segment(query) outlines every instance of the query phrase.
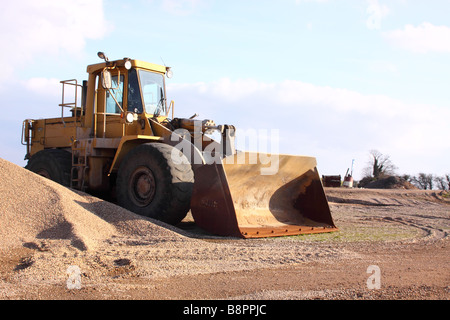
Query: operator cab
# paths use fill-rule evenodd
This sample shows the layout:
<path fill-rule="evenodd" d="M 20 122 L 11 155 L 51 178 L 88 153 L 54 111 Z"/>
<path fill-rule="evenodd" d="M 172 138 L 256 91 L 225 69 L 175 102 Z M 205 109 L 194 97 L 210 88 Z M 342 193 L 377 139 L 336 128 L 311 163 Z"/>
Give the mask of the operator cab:
<path fill-rule="evenodd" d="M 105 92 L 104 108 L 105 115 L 119 115 L 126 116 L 127 113 L 151 115 L 155 117 L 168 114 L 164 75 L 171 78 L 172 72 L 169 67 L 154 64 L 142 61 L 125 58 L 121 60 L 110 61 L 103 53 L 99 52 L 98 56 L 106 61 L 102 63 L 88 66 L 87 72 L 91 74 L 101 72 L 100 77 L 99 85 Z"/>

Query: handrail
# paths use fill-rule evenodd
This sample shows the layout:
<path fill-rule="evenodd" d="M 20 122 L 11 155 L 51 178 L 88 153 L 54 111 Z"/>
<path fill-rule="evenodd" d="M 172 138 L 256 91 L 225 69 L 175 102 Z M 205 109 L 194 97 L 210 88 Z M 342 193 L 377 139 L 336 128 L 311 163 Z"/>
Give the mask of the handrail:
<path fill-rule="evenodd" d="M 78 87 L 82 87 L 82 85 L 78 84 L 77 80 L 75 79 L 72 79 L 68 80 L 64 80 L 59 82 L 62 84 L 62 103 L 58 105 L 61 107 L 61 119 L 65 128 L 66 124 L 64 120 L 64 109 L 65 107 L 69 107 L 73 108 L 74 111 L 73 111 L 75 119 L 75 127 L 77 124 L 78 120 L 77 116 Z M 75 101 L 73 102 L 65 102 L 65 85 L 71 85 L 75 87 L 75 93 L 74 97 Z M 81 125 L 81 120 L 82 112 L 80 112 L 80 117 L 79 121 Z"/>

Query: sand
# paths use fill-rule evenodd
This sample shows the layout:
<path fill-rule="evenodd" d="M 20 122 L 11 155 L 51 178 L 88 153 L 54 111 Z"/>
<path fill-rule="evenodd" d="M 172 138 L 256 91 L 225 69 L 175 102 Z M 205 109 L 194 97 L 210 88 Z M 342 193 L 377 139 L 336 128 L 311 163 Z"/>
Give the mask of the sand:
<path fill-rule="evenodd" d="M 70 241 L 70 245 L 80 250 L 94 250 L 100 244 L 113 236 L 126 235 L 150 235 L 156 239 L 179 239 L 183 237 L 169 230 L 170 226 L 159 227 L 160 222 L 142 217 L 121 208 L 113 204 L 85 194 L 71 190 L 0 158 L 0 193 L 2 197 L 0 204 L 1 219 L 0 242 L 2 248 L 20 247 L 24 243 L 39 242 L 46 239 Z"/>

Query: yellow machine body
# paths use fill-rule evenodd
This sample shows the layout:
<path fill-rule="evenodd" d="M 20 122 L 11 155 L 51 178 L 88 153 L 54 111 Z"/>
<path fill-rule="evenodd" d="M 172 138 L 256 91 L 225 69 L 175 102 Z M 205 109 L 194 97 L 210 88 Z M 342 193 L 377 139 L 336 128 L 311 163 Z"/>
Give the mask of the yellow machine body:
<path fill-rule="evenodd" d="M 188 159 L 193 178 L 185 182 L 188 198 L 183 210 L 190 209 L 197 225 L 214 234 L 250 238 L 336 231 L 316 166 L 315 158 L 289 155 L 270 155 L 277 163 L 277 170 L 269 174 L 262 173 L 267 166 L 261 162 L 263 154 L 235 151 L 233 147 L 234 126 L 217 126 L 210 120 L 179 119 L 173 117 L 174 102 L 167 103 L 165 88 L 165 77 L 171 70 L 167 67 L 132 59 L 120 59 L 87 66 L 88 80 L 80 84 L 75 80 L 62 81 L 61 117 L 34 120 L 28 119 L 23 122 L 22 142 L 26 147 L 26 158 L 32 171 L 55 180 L 72 188 L 82 190 L 114 200 L 114 192 L 117 183 L 129 183 L 121 187 L 123 193 L 130 189 L 134 189 L 139 213 L 145 201 L 141 198 L 158 191 L 157 174 L 149 169 L 144 171 L 145 164 L 138 165 L 129 182 L 119 177 L 125 166 L 133 162 L 130 153 L 136 153 L 136 148 L 147 149 L 152 146 L 168 145 L 175 149 L 184 146 L 184 159 Z M 41 164 L 45 152 L 52 156 L 51 161 L 66 161 L 60 172 Z M 205 133 L 212 130 L 220 131 L 223 138 L 222 143 L 207 138 Z M 172 167 L 177 169 L 176 161 L 166 156 Z M 178 222 L 185 212 L 170 221 Z M 69 91 L 73 99 L 68 102 L 66 96 Z M 147 167 L 152 168 L 151 162 Z"/>

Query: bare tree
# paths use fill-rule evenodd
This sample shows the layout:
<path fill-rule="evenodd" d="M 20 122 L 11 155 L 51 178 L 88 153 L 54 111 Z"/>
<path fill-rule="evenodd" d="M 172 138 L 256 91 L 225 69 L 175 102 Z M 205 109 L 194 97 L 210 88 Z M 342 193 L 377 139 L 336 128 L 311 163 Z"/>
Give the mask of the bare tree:
<path fill-rule="evenodd" d="M 436 184 L 438 189 L 442 190 L 446 190 L 447 185 L 445 181 L 444 177 L 442 177 L 436 176 L 435 178 L 434 176 L 434 181 Z"/>
<path fill-rule="evenodd" d="M 366 176 L 371 176 L 377 179 L 383 176 L 387 175 L 391 175 L 395 174 L 397 167 L 393 164 L 388 155 L 384 155 L 377 150 L 372 150 L 368 153 L 370 153 L 370 160 L 368 166 L 364 171 Z"/>
<path fill-rule="evenodd" d="M 438 176 L 434 177 L 434 181 L 436 184 L 438 189 L 443 190 L 450 190 L 450 174 L 447 174 L 443 176 Z"/>
<path fill-rule="evenodd" d="M 401 178 L 407 182 L 410 182 L 411 183 L 413 178 L 414 177 L 408 174 L 404 174 L 399 177 Z"/>
<path fill-rule="evenodd" d="M 432 174 L 418 173 L 420 174 L 416 177 L 415 175 L 412 179 L 415 185 L 421 189 L 426 190 L 428 189 L 431 190 L 433 189 L 433 181 L 435 181 L 435 180 Z"/>

